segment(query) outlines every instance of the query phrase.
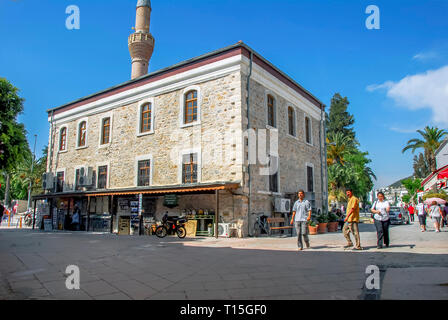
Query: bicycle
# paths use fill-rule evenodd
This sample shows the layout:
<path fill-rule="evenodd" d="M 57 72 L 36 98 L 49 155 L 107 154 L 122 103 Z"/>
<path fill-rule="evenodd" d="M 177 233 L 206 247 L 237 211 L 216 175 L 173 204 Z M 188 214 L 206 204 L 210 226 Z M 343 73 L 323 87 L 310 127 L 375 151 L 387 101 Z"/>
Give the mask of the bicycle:
<path fill-rule="evenodd" d="M 251 236 L 252 237 L 259 237 L 262 233 L 263 232 L 269 236 L 271 235 L 271 230 L 267 221 L 268 216 L 264 215 L 264 213 L 259 214 L 253 213 L 251 214 L 253 215 L 257 215 L 256 221 L 255 221 Z"/>

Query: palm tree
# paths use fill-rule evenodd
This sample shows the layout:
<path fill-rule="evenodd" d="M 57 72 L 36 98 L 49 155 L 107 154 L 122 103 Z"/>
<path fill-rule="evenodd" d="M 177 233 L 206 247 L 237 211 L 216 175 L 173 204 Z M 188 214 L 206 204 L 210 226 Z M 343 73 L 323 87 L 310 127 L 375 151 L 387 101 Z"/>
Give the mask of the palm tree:
<path fill-rule="evenodd" d="M 339 164 L 343 166 L 345 165 L 345 156 L 351 151 L 352 141 L 353 143 L 353 138 L 349 136 L 344 136 L 344 134 L 340 132 L 328 134 L 327 141 L 327 162 L 328 166 L 335 164 Z"/>
<path fill-rule="evenodd" d="M 415 138 L 408 141 L 406 147 L 402 151 L 403 154 L 408 150 L 412 150 L 413 154 L 416 149 L 424 149 L 425 156 L 428 160 L 430 168 L 433 172 L 437 170 L 437 166 L 435 156 L 435 152 L 440 146 L 443 140 L 444 136 L 448 135 L 448 132 L 442 129 L 438 129 L 437 127 L 431 127 L 427 126 L 424 130 L 417 130 L 417 132 L 424 138 L 422 139 Z"/>

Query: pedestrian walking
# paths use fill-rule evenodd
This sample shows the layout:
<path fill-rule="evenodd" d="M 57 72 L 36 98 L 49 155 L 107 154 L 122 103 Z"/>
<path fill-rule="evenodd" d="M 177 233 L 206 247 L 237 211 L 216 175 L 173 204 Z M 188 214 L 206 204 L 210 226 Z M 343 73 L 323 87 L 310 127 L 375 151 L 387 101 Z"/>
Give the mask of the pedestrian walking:
<path fill-rule="evenodd" d="M 410 217 L 411 222 L 414 222 L 414 219 L 415 209 L 412 203 L 411 203 L 408 208 L 408 210 Z"/>
<path fill-rule="evenodd" d="M 293 207 L 293 213 L 291 221 L 291 225 L 295 224 L 294 225 L 297 232 L 298 238 L 298 250 L 301 251 L 303 250 L 303 241 L 305 242 L 307 250 L 310 246 L 309 238 L 308 234 L 309 232 L 308 227 L 308 223 L 311 219 L 311 205 L 309 201 L 305 199 L 305 193 L 303 190 L 299 190 L 298 193 L 299 200 L 296 201 Z"/>
<path fill-rule="evenodd" d="M 445 204 L 442 209 L 441 212 L 442 210 L 442 215 L 441 226 L 443 229 L 444 225 L 448 225 L 447 219 L 448 215 L 448 208 L 447 204 Z"/>
<path fill-rule="evenodd" d="M 342 213 L 340 209 L 338 209 L 337 208 L 336 213 L 335 213 L 338 218 L 338 228 L 342 229 L 341 230 L 342 232 L 345 222 L 344 215 Z"/>
<path fill-rule="evenodd" d="M 1 202 L 0 205 L 0 226 L 2 222 L 3 216 L 5 209 L 5 208 Z"/>
<path fill-rule="evenodd" d="M 377 249 L 383 249 L 383 242 L 387 248 L 390 244 L 389 232 L 390 222 L 390 218 L 389 214 L 390 210 L 390 206 L 389 202 L 385 200 L 384 193 L 380 192 L 377 195 L 377 200 L 374 204 L 371 210 L 373 214 L 374 221 L 377 232 Z"/>
<path fill-rule="evenodd" d="M 440 232 L 440 225 L 442 214 L 441 210 L 436 201 L 434 201 L 433 200 L 432 205 L 429 210 L 429 213 L 432 220 L 433 221 L 436 232 Z"/>
<path fill-rule="evenodd" d="M 363 250 L 360 243 L 359 226 L 359 210 L 360 212 L 359 199 L 354 197 L 352 189 L 347 189 L 346 194 L 349 201 L 348 201 L 346 217 L 344 221 L 345 222 L 343 230 L 343 234 L 347 241 L 345 248 L 349 248 L 353 247 L 353 243 L 349 234 L 352 233 L 355 239 L 355 245 L 354 250 Z"/>
<path fill-rule="evenodd" d="M 420 197 L 419 202 L 416 208 L 420 225 L 421 229 L 421 232 L 425 232 L 426 230 L 426 216 L 427 212 L 426 211 L 426 207 L 421 198 Z"/>

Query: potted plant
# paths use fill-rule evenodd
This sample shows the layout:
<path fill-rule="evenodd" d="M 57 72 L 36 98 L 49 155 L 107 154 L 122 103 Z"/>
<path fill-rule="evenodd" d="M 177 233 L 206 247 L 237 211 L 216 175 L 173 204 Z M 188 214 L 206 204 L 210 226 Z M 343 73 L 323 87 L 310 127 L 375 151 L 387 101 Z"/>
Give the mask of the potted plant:
<path fill-rule="evenodd" d="M 333 213 L 330 213 L 328 217 L 328 232 L 337 232 L 338 230 L 339 223 L 338 222 L 338 216 Z"/>
<path fill-rule="evenodd" d="M 327 231 L 327 227 L 329 219 L 327 214 L 322 214 L 317 217 L 318 224 L 319 222 L 318 228 L 318 232 L 321 233 L 326 233 Z"/>
<path fill-rule="evenodd" d="M 214 234 L 213 230 L 213 226 L 214 225 L 210 224 L 208 226 L 208 232 L 209 236 L 213 236 Z"/>
<path fill-rule="evenodd" d="M 309 227 L 309 234 L 312 235 L 316 235 L 318 232 L 318 226 L 314 221 L 310 221 L 309 224 L 308 229 Z"/>

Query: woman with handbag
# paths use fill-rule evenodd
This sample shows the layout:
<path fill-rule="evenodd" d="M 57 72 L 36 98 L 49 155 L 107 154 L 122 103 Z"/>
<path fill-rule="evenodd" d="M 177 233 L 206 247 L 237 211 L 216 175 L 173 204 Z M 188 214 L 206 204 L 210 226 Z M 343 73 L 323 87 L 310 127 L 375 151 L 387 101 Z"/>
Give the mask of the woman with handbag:
<path fill-rule="evenodd" d="M 383 241 L 387 248 L 390 244 L 389 232 L 390 222 L 389 211 L 390 213 L 390 206 L 389 202 L 385 200 L 384 192 L 379 192 L 377 196 L 377 200 L 374 204 L 371 210 L 377 232 L 377 248 L 379 249 L 383 248 Z"/>
<path fill-rule="evenodd" d="M 433 221 L 436 231 L 434 232 L 440 232 L 440 225 L 442 214 L 441 210 L 436 201 L 434 201 L 433 200 L 432 205 L 429 210 L 430 216 Z"/>

